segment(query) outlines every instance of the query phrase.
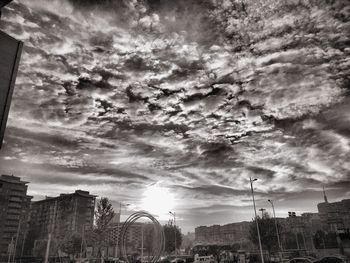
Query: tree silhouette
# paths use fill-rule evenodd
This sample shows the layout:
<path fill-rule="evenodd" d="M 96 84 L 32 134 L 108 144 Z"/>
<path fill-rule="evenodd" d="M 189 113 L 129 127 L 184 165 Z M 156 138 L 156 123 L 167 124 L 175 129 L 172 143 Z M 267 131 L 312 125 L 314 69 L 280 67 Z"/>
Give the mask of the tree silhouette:
<path fill-rule="evenodd" d="M 105 245 L 107 241 L 107 232 L 108 226 L 115 214 L 113 207 L 108 198 L 104 197 L 103 197 L 98 201 L 97 206 L 95 212 L 95 224 L 92 232 L 90 238 L 96 246 L 98 251 L 98 255 L 101 256 L 102 254 L 102 249 L 103 245 Z"/>
<path fill-rule="evenodd" d="M 179 249 L 182 243 L 182 236 L 181 231 L 178 227 L 171 224 L 166 224 L 168 225 L 164 225 L 163 228 L 165 236 L 165 251 L 170 254 L 171 253 L 175 251 L 175 230 L 176 232 L 176 248 Z"/>
<path fill-rule="evenodd" d="M 261 238 L 262 248 L 270 252 L 278 250 L 279 249 L 278 245 L 276 229 L 275 223 L 274 219 L 269 217 L 269 216 L 266 212 L 262 218 L 261 219 L 258 215 L 257 219 L 259 226 L 259 230 Z M 257 246 L 259 245 L 258 238 L 257 229 L 255 220 L 253 220 L 250 226 L 249 233 L 249 239 Z M 277 227 L 278 227 L 280 234 L 282 229 L 281 225 L 277 223 Z"/>

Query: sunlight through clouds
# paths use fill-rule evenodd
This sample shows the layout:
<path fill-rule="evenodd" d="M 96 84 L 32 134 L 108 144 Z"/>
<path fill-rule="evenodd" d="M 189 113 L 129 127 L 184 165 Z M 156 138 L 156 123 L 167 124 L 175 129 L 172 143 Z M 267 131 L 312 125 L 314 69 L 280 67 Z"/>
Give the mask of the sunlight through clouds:
<path fill-rule="evenodd" d="M 171 192 L 169 188 L 164 187 L 159 183 L 157 183 L 152 185 L 148 186 L 142 195 L 141 208 L 155 215 L 161 220 L 167 220 L 169 217 L 169 211 L 173 211 L 176 205 L 175 197 L 173 193 Z"/>

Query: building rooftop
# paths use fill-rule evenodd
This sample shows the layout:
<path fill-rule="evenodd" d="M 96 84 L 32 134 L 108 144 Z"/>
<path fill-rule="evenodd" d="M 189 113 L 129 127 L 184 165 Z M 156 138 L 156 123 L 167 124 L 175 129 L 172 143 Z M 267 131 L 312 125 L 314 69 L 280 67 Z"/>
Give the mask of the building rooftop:
<path fill-rule="evenodd" d="M 91 195 L 88 191 L 78 190 L 77 190 L 73 193 L 66 193 L 68 194 L 63 193 L 58 196 L 54 197 L 46 196 L 45 199 L 32 202 L 34 203 L 38 203 L 47 201 L 52 200 L 59 199 L 65 197 L 76 195 L 83 196 L 81 197 L 94 198 L 98 196 L 96 195 Z"/>
<path fill-rule="evenodd" d="M 29 183 L 30 182 L 22 181 L 21 182 L 21 178 L 16 176 L 10 175 L 1 175 L 0 177 L 0 181 L 14 184 L 22 184 L 24 185 Z"/>

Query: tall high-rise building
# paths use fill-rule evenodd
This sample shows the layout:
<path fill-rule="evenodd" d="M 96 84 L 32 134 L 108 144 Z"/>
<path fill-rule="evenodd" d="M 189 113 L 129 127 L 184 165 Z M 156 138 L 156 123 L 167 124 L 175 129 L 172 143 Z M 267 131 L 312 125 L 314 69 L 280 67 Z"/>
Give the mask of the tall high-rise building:
<path fill-rule="evenodd" d="M 6 175 L 1 175 L 0 178 L 0 257 L 7 257 L 9 253 L 9 247 L 12 250 L 11 255 L 15 251 L 17 255 L 21 255 L 23 250 L 23 242 L 27 233 L 29 216 L 30 201 L 32 197 L 27 195 L 27 182 L 21 180 L 19 177 Z"/>
<path fill-rule="evenodd" d="M 43 200 L 32 202 L 31 211 L 31 215 L 27 245 L 27 249 L 32 249 L 42 242 L 46 243 L 50 233 L 53 240 L 61 240 L 68 235 L 75 233 L 83 234 L 84 231 L 92 228 L 93 224 L 95 201 L 96 196 L 89 193 L 88 191 L 77 190 L 73 193 L 69 194 L 62 194 L 57 197 L 47 197 Z"/>

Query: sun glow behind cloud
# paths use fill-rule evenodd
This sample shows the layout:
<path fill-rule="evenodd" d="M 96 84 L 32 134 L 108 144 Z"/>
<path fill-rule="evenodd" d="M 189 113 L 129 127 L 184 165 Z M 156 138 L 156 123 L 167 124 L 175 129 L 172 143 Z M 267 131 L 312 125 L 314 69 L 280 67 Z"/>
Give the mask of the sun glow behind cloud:
<path fill-rule="evenodd" d="M 169 219 L 169 211 L 172 211 L 175 207 L 175 198 L 174 194 L 170 192 L 168 188 L 160 186 L 159 184 L 154 184 L 147 187 L 143 194 L 141 205 L 141 208 L 156 216 L 161 220 L 165 220 Z"/>

